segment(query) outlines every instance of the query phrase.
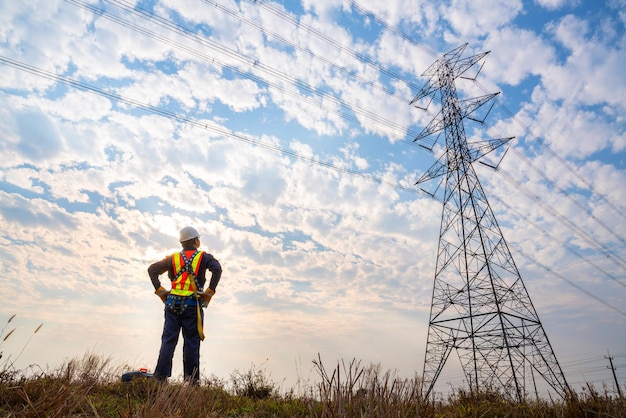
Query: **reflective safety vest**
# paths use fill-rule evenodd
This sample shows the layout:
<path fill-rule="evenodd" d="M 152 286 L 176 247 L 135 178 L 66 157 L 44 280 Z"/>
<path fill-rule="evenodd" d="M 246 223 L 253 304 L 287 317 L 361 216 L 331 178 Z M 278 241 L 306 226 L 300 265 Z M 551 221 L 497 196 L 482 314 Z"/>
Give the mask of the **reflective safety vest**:
<path fill-rule="evenodd" d="M 188 250 L 172 254 L 172 264 L 175 278 L 172 282 L 172 288 L 169 294 L 181 296 L 191 296 L 198 289 L 195 281 L 198 275 L 201 260 L 204 252 L 199 250 Z"/>

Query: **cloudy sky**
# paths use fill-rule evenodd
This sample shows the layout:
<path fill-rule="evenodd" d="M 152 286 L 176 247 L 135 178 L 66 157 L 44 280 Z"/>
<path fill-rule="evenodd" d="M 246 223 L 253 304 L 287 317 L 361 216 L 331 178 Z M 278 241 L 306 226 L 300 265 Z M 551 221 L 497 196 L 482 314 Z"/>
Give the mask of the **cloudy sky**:
<path fill-rule="evenodd" d="M 146 274 L 147 265 L 178 249 L 177 230 L 191 224 L 201 231 L 203 247 L 221 261 L 225 272 L 206 316 L 201 373 L 227 379 L 233 371 L 261 368 L 288 388 L 318 378 L 312 363 L 319 356 L 329 368 L 354 358 L 409 377 L 422 371 L 442 205 L 414 184 L 439 156 L 441 138 L 412 142 L 439 110 L 436 100 L 424 111 L 408 104 L 427 79 L 420 75 L 445 52 L 467 43 L 464 56 L 490 51 L 476 80 L 457 80 L 461 99 L 501 92 L 483 124 L 466 120 L 468 141 L 515 136 L 512 142 L 474 165 L 569 384 L 613 382 L 605 355 L 614 355 L 619 379 L 626 385 L 626 120 L 626 2 L 622 0 L 454 0 L 438 1 L 368 0 L 232 1 L 33 0 L 0 3 L 0 261 L 4 276 L 0 323 L 17 314 L 4 331 L 16 330 L 0 349 L 19 369 L 35 364 L 51 369 L 88 351 L 111 357 L 114 364 L 154 368 L 160 342 L 163 310 Z M 463 379 L 452 356 L 439 384 L 443 392 Z M 175 374 L 183 371 L 177 350 Z"/>

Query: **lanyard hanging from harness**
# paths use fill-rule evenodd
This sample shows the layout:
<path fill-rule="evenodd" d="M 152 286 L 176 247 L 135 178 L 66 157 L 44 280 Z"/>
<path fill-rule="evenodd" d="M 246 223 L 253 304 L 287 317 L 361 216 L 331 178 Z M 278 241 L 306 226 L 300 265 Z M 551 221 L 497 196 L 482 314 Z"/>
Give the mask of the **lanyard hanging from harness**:
<path fill-rule="evenodd" d="M 204 340 L 203 325 L 201 311 L 201 302 L 198 293 L 200 289 L 197 282 L 197 277 L 203 252 L 199 250 L 195 250 L 191 257 L 187 258 L 184 250 L 173 255 L 172 260 L 175 278 L 172 282 L 172 289 L 170 293 L 175 296 L 182 296 L 193 297 L 196 302 L 197 318 L 197 327 L 200 340 Z M 191 275 L 191 280 L 189 280 Z"/>

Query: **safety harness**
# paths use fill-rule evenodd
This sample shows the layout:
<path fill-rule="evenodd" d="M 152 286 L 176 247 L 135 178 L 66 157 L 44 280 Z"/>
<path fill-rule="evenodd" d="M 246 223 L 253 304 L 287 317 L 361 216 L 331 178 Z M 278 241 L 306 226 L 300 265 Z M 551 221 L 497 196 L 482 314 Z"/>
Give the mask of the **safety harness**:
<path fill-rule="evenodd" d="M 202 258 L 203 251 L 196 250 L 189 256 L 187 255 L 193 251 L 191 250 L 178 252 L 172 255 L 172 265 L 175 277 L 172 281 L 172 287 L 171 294 L 182 296 L 191 296 L 198 288 L 196 281 L 200 266 L 200 262 Z"/>
<path fill-rule="evenodd" d="M 180 313 L 187 307 L 190 302 L 195 302 L 197 313 L 197 326 L 200 340 L 204 340 L 203 326 L 201 312 L 201 303 L 199 294 L 200 288 L 197 282 L 197 276 L 199 271 L 201 258 L 204 252 L 196 249 L 189 258 L 186 253 L 191 252 L 191 250 L 176 253 L 172 255 L 172 265 L 175 277 L 172 283 L 172 289 L 168 298 L 167 306 L 175 312 Z"/>

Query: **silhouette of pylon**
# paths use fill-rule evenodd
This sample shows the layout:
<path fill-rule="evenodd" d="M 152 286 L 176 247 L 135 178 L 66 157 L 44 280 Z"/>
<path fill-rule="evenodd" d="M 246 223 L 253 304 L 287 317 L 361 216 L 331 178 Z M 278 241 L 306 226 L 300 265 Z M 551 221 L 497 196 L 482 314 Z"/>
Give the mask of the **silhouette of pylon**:
<path fill-rule="evenodd" d="M 443 55 L 423 75 L 431 78 L 410 103 L 418 107 L 422 99 L 440 99 L 441 111 L 414 140 L 419 141 L 432 134 L 443 131 L 445 138 L 444 154 L 415 184 L 438 178 L 444 183 L 442 215 L 423 372 L 423 397 L 430 397 L 437 379 L 453 350 L 457 353 L 470 391 L 498 390 L 519 401 L 527 397 L 529 386 L 537 393 L 536 375 L 544 379 L 555 392 L 563 397 L 569 388 L 552 348 L 474 169 L 472 163 L 513 138 L 504 138 L 469 144 L 465 134 L 464 119 L 475 119 L 476 110 L 489 102 L 493 108 L 495 94 L 462 101 L 458 98 L 455 81 L 458 77 L 469 78 L 466 74 L 470 69 L 477 69 L 476 76 L 480 71 L 487 52 L 461 59 L 465 44 Z"/>

